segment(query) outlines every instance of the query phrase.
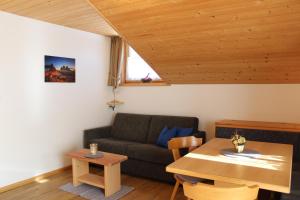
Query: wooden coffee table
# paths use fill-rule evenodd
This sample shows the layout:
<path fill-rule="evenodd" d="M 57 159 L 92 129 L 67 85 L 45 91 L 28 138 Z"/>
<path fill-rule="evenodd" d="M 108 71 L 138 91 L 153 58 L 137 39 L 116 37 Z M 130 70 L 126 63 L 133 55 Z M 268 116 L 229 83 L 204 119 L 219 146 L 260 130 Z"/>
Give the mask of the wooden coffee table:
<path fill-rule="evenodd" d="M 82 149 L 75 152 L 71 152 L 66 155 L 72 158 L 72 160 L 73 186 L 77 186 L 83 183 L 95 186 L 104 189 L 105 197 L 107 197 L 117 192 L 121 189 L 120 163 L 128 159 L 127 156 L 104 152 L 104 156 L 100 158 L 94 158 L 94 159 L 83 157 L 90 152 L 89 149 Z M 89 173 L 89 163 L 97 164 L 104 166 L 104 177 L 98 175 Z"/>

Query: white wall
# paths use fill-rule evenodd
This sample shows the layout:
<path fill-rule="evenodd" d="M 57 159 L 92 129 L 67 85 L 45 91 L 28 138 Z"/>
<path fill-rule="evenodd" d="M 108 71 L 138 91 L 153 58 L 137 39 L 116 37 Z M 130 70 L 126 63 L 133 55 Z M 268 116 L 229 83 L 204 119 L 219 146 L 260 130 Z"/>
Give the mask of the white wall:
<path fill-rule="evenodd" d="M 112 97 L 110 88 L 106 86 L 110 47 L 110 38 L 34 20 L 0 12 L 0 187 L 43 173 L 62 167 L 69 164 L 69 159 L 65 158 L 64 153 L 82 146 L 83 129 L 110 124 L 112 112 L 105 104 Z M 44 55 L 49 55 L 76 58 L 76 83 L 44 83 Z"/>
<path fill-rule="evenodd" d="M 118 111 L 126 112 L 173 115 L 194 116 L 199 117 L 200 123 L 200 129 L 206 130 L 208 134 L 208 138 L 214 137 L 214 124 L 216 120 L 225 119 L 254 120 L 262 121 L 291 122 L 300 123 L 300 84 L 290 85 L 216 85 L 202 84 L 204 85 L 179 85 L 156 87 L 121 87 L 118 92 L 118 98 L 126 103 L 119 107 Z"/>

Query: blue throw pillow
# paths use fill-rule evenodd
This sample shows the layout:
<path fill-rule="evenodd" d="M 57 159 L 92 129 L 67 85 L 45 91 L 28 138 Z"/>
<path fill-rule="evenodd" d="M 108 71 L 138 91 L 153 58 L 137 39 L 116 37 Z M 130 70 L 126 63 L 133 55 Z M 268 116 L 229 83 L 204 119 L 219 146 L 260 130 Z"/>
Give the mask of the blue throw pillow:
<path fill-rule="evenodd" d="M 164 127 L 161 132 L 159 136 L 156 144 L 163 147 L 167 148 L 168 146 L 168 141 L 172 138 L 176 137 L 176 131 L 177 129 L 175 128 L 169 129 L 166 127 Z"/>
<path fill-rule="evenodd" d="M 193 128 L 175 128 L 177 129 L 176 133 L 176 137 L 182 137 L 191 136 L 193 132 Z"/>

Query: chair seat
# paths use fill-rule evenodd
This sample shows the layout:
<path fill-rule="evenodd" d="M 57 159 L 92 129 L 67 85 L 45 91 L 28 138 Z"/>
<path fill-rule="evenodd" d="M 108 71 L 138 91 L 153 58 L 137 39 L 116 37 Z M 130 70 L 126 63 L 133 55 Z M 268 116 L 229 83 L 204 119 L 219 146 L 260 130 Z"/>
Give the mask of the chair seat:
<path fill-rule="evenodd" d="M 195 177 L 188 176 L 179 174 L 176 174 L 174 175 L 176 179 L 178 179 L 183 182 L 187 182 L 192 184 L 196 184 L 196 183 L 204 181 L 206 179 L 203 179 Z"/>

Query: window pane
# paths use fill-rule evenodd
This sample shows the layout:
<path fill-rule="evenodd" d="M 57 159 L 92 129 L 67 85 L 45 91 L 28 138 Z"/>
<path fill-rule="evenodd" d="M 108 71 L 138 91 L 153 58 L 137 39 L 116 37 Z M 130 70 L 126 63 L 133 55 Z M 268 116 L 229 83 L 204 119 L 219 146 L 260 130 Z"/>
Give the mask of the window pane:
<path fill-rule="evenodd" d="M 130 47 L 129 48 L 129 53 L 127 62 L 126 75 L 126 80 L 137 81 L 135 80 L 141 81 L 141 79 L 146 77 L 149 74 L 148 78 L 149 77 L 153 80 L 161 80 L 161 79 L 158 75 L 142 58 Z"/>

